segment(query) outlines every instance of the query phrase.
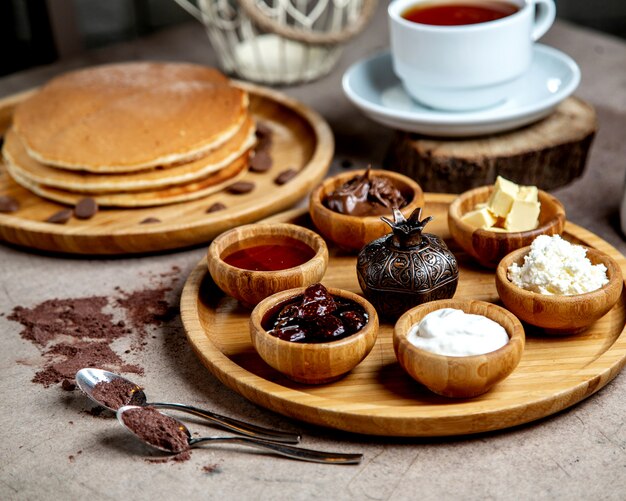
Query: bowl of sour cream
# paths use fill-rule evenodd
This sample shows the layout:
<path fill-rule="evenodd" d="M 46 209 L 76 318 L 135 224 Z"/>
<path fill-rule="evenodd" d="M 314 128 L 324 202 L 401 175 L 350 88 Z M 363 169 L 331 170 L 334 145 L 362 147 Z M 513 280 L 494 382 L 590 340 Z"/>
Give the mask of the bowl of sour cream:
<path fill-rule="evenodd" d="M 393 339 L 395 353 L 401 367 L 414 379 L 435 393 L 448 397 L 465 398 L 473 397 L 489 391 L 493 386 L 510 375 L 520 362 L 525 343 L 525 336 L 522 324 L 512 313 L 497 305 L 483 301 L 464 299 L 445 299 L 422 304 L 408 311 L 400 317 L 395 325 Z"/>

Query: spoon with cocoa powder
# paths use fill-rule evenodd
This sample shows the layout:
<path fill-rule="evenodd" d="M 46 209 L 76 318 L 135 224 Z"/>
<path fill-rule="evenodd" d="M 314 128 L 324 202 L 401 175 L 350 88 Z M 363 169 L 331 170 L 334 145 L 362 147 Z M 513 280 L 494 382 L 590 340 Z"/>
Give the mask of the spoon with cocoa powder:
<path fill-rule="evenodd" d="M 172 454 L 185 453 L 195 446 L 206 443 L 236 443 L 270 451 L 275 454 L 299 460 L 328 464 L 358 464 L 362 459 L 362 454 L 338 453 L 320 451 L 291 446 L 283 443 L 273 442 L 245 436 L 213 436 L 193 438 L 185 425 L 171 416 L 159 412 L 155 407 L 149 406 L 144 407 L 131 405 L 118 408 L 117 417 L 120 424 L 144 443 L 156 449 Z"/>
<path fill-rule="evenodd" d="M 83 393 L 89 397 L 93 402 L 114 412 L 126 405 L 159 407 L 184 412 L 204 418 L 213 424 L 238 434 L 253 438 L 285 443 L 299 443 L 300 435 L 268 429 L 202 409 L 178 403 L 170 403 L 160 402 L 148 403 L 146 395 L 141 387 L 135 383 L 117 374 L 105 370 L 93 368 L 83 368 L 77 372 L 75 377 L 77 385 Z"/>

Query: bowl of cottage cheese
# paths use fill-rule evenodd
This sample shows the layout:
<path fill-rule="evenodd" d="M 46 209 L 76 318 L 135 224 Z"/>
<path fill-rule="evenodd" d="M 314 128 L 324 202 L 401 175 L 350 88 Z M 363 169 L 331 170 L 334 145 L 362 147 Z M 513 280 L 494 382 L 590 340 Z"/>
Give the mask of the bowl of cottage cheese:
<path fill-rule="evenodd" d="M 582 332 L 607 313 L 615 305 L 622 291 L 623 281 L 620 267 L 610 256 L 596 249 L 570 243 L 558 235 L 551 236 L 543 235 L 536 238 L 531 245 L 512 252 L 501 260 L 496 271 L 496 286 L 499 296 L 506 307 L 524 322 L 542 328 L 547 334 L 574 334 Z"/>

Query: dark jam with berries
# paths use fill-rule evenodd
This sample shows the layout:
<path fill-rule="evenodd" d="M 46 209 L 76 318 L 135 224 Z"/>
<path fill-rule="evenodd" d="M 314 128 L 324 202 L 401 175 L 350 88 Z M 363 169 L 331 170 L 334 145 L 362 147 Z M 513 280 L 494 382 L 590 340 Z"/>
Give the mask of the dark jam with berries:
<path fill-rule="evenodd" d="M 302 295 L 269 311 L 263 320 L 262 325 L 270 334 L 283 340 L 302 343 L 322 343 L 338 340 L 349 336 L 359 331 L 367 324 L 368 316 L 364 309 L 356 302 L 337 296 L 332 296 L 323 285 L 318 283 L 308 287 Z"/>

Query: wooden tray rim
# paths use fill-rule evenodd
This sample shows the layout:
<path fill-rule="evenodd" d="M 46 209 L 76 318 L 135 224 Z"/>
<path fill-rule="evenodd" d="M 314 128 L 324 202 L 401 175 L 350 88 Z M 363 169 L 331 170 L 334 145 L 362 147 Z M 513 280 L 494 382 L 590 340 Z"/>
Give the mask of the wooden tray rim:
<path fill-rule="evenodd" d="M 301 173 L 309 173 L 322 169 L 324 174 L 330 165 L 334 153 L 334 138 L 331 128 L 320 114 L 297 100 L 273 89 L 237 80 L 230 81 L 250 93 L 281 104 L 302 117 L 309 125 L 315 133 L 316 145 L 310 160 L 302 167 Z M 105 236 L 128 237 L 156 236 L 189 231 L 206 227 L 224 219 L 237 219 L 257 213 L 257 208 L 251 207 L 244 209 L 231 208 L 228 212 L 209 214 L 203 220 L 190 223 L 163 223 L 157 227 L 135 225 L 126 229 L 112 231 Z M 0 228 L 29 233 L 34 240 L 39 235 L 63 238 L 70 235 L 74 238 L 99 238 L 104 236 L 97 227 L 85 226 L 68 227 L 43 222 L 20 218 L 14 215 L 0 213 Z M 265 210 L 259 217 L 287 208 L 297 202 L 302 197 L 298 193 L 302 191 L 310 191 L 319 180 L 317 176 L 305 176 L 295 176 L 289 184 L 291 188 L 280 200 L 267 205 L 271 211 Z M 0 115 L 12 112 L 12 108 L 31 95 L 37 89 L 30 89 L 0 99 Z M 58 251 L 65 252 L 77 252 L 60 244 Z M 152 248 L 152 250 L 163 250 L 177 247 Z M 177 204 L 183 206 L 197 200 Z"/>
<path fill-rule="evenodd" d="M 180 302 L 181 318 L 187 338 L 196 354 L 210 372 L 228 387 L 255 403 L 287 416 L 311 423 L 369 435 L 425 437 L 479 433 L 521 425 L 553 414 L 571 406 L 592 395 L 617 376 L 626 364 L 626 322 L 618 336 L 608 349 L 584 367 L 576 370 L 572 374 L 585 373 L 585 381 L 556 392 L 533 390 L 534 397 L 532 401 L 508 406 L 495 410 L 464 412 L 460 405 L 455 411 L 447 407 L 445 416 L 432 417 L 432 408 L 442 406 L 438 404 L 416 406 L 411 416 L 388 415 L 389 408 L 373 404 L 362 404 L 359 410 L 342 411 L 335 409 L 337 401 L 320 396 L 315 396 L 269 381 L 250 372 L 224 355 L 204 331 L 198 315 L 198 297 L 201 283 L 208 272 L 205 256 L 196 266 L 185 283 Z M 480 418 L 481 414 L 493 417 L 508 415 L 516 411 L 516 418 L 503 420 L 502 426 L 464 430 L 460 432 L 440 433 L 419 432 L 401 433 L 396 432 L 417 420 L 435 419 L 454 423 L 459 418 Z M 626 268 L 626 258 L 615 248 L 593 233 L 571 222 L 566 222 L 565 232 L 584 241 L 592 237 L 600 241 L 593 246 L 610 255 L 616 260 L 624 272 Z M 306 213 L 306 209 L 293 209 L 267 219 L 274 222 L 289 221 Z M 450 203 L 457 195 L 436 193 L 425 193 L 426 203 Z M 383 420 L 392 424 L 373 433 L 371 420 Z M 209 339 L 209 344 L 204 352 L 199 350 L 194 341 L 198 336 Z M 342 424 L 346 417 L 354 420 L 354 429 L 347 429 Z M 269 389 L 261 390 L 252 383 L 260 380 Z M 316 399 L 316 405 L 299 401 L 301 395 L 308 401 Z M 595 366 L 605 366 L 607 360 L 610 366 L 599 370 Z M 383 409 L 387 412 L 371 412 Z M 622 294 L 622 301 L 625 296 L 626 290 Z"/>

